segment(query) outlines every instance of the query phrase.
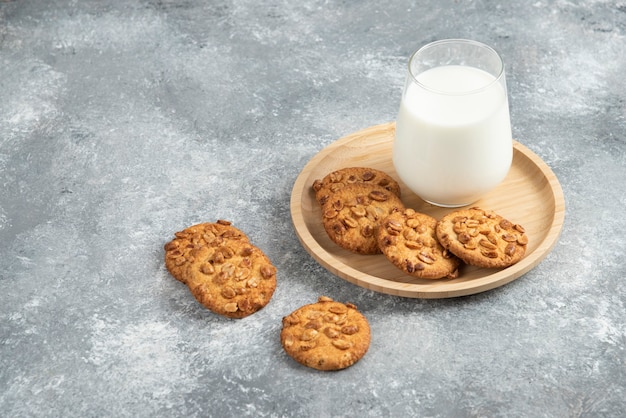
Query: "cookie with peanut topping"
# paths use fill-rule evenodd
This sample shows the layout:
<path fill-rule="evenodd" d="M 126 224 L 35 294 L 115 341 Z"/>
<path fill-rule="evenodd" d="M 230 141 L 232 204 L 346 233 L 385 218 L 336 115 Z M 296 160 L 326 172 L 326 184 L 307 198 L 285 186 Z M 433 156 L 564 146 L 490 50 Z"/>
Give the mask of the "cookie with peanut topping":
<path fill-rule="evenodd" d="M 487 211 L 477 207 L 463 209 L 452 212 L 443 217 L 437 224 L 436 233 L 439 240 L 444 247 L 468 264 L 486 268 L 500 268 L 507 267 L 516 263 L 524 256 L 528 242 L 528 238 L 523 227 L 508 220 L 493 211 Z"/>
<path fill-rule="evenodd" d="M 165 254 L 165 266 L 172 276 L 181 282 L 186 283 L 185 272 L 189 264 L 194 258 L 194 254 L 197 249 L 204 246 L 224 245 L 225 241 L 249 242 L 248 238 L 243 232 L 231 225 L 231 222 L 224 220 L 219 220 L 214 223 L 202 223 L 191 226 L 181 231 L 175 233 L 175 238 L 169 242 L 164 246 Z"/>
<path fill-rule="evenodd" d="M 353 304 L 336 302 L 329 298 L 321 296 L 316 303 L 304 305 L 283 318 L 280 338 L 282 346 L 286 353 L 296 361 L 305 366 L 324 371 L 345 369 L 358 361 L 366 354 L 369 347 L 371 337 L 369 323 L 363 314 L 359 312 Z"/>
<path fill-rule="evenodd" d="M 397 267 L 409 275 L 420 278 L 429 279 L 454 278 L 458 276 L 458 268 L 460 264 L 460 260 L 446 249 L 438 242 L 435 232 L 437 220 L 428 215 L 417 212 L 411 208 L 406 210 L 394 212 L 383 220 L 377 232 L 377 240 L 379 247 L 385 256 Z"/>
<path fill-rule="evenodd" d="M 330 199 L 326 201 L 322 207 L 322 221 L 324 228 L 331 240 L 341 247 L 350 251 L 361 254 L 380 254 L 376 238 L 376 231 L 380 222 L 392 212 L 398 210 L 403 210 L 404 206 L 399 197 L 393 193 L 379 186 L 371 184 L 356 183 L 345 186 L 334 193 Z"/>
<path fill-rule="evenodd" d="M 252 244 L 247 236 L 228 221 L 218 220 L 217 222 L 197 224 L 175 233 L 175 238 L 165 245 L 165 265 L 169 272 L 178 280 L 186 284 L 197 301 L 215 313 L 233 318 L 242 318 L 255 312 L 267 305 L 276 287 L 276 269 L 266 255 L 257 247 Z"/>
<path fill-rule="evenodd" d="M 379 186 L 391 192 L 400 198 L 401 192 L 399 183 L 392 177 L 386 173 L 376 169 L 365 167 L 348 167 L 333 171 L 321 179 L 318 179 L 313 182 L 312 187 L 315 192 L 316 199 L 322 206 L 336 192 L 346 186 L 351 184 L 360 183 Z"/>
<path fill-rule="evenodd" d="M 185 275 L 187 284 L 191 292 L 198 302 L 215 313 L 232 318 L 241 318 L 251 315 L 266 306 L 269 302 L 276 288 L 276 274 L 277 270 L 266 255 L 257 247 L 248 242 L 240 241 L 233 241 L 220 245 L 209 245 L 199 248 L 194 255 L 194 259 L 189 265 Z"/>

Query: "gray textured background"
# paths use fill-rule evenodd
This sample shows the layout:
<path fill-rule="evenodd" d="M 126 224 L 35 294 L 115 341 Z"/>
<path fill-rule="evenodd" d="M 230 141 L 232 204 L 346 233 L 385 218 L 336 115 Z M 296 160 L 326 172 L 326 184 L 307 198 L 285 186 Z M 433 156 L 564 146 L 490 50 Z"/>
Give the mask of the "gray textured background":
<path fill-rule="evenodd" d="M 0 1 L 0 416 L 528 416 L 623 416 L 626 406 L 626 244 L 624 208 L 626 204 L 626 3 L 615 1 L 348 1 L 53 0 Z M 409 54 L 428 41 L 452 37 L 472 38 L 493 45 L 505 59 L 514 137 L 537 153 L 557 174 L 566 197 L 566 219 L 559 244 L 537 268 L 508 285 L 479 295 L 447 300 L 405 299 L 371 292 L 339 279 L 320 267 L 299 245 L 290 220 L 289 199 L 294 180 L 309 159 L 337 138 L 365 127 L 395 119 Z M 199 306 L 185 287 L 166 274 L 162 246 L 175 232 L 191 224 L 229 218 L 266 252 L 279 269 L 279 285 L 270 304 L 256 315 L 237 321 L 222 319 Z M 371 322 L 373 340 L 368 354 L 356 365 L 338 373 L 322 373 L 296 365 L 282 350 L 278 337 L 282 316 L 322 294 L 355 303 Z"/>

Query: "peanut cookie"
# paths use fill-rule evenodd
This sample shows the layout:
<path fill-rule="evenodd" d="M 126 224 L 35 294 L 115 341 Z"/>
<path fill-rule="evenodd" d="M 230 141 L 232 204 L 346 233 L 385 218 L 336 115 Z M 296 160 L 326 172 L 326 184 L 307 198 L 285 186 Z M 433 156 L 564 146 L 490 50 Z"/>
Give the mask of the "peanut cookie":
<path fill-rule="evenodd" d="M 229 221 L 219 220 L 215 223 L 203 223 L 191 226 L 181 231 L 175 233 L 175 238 L 164 246 L 165 254 L 165 266 L 172 276 L 185 284 L 185 271 L 193 257 L 192 251 L 199 248 L 207 245 L 224 244 L 225 241 L 239 241 L 248 242 L 248 238 L 243 232 L 232 226 Z"/>
<path fill-rule="evenodd" d="M 377 232 L 378 245 L 385 256 L 397 267 L 411 276 L 427 279 L 454 278 L 458 276 L 459 259 L 443 247 L 437 240 L 435 233 L 437 220 L 425 214 L 419 213 L 412 209 L 407 209 L 402 212 L 398 211 L 391 214 L 383 220 Z"/>
<path fill-rule="evenodd" d="M 356 183 L 373 184 L 377 185 L 391 192 L 400 198 L 401 194 L 400 187 L 396 180 L 384 172 L 379 170 L 363 167 L 349 167 L 334 171 L 328 174 L 323 178 L 314 181 L 312 187 L 315 192 L 316 200 L 322 205 L 337 191 L 347 185 Z"/>
<path fill-rule="evenodd" d="M 523 227 L 510 221 L 491 211 L 486 211 L 476 207 L 455 211 L 443 217 L 437 224 L 436 233 L 439 240 L 444 247 L 468 264 L 486 268 L 498 268 L 507 267 L 517 262 L 524 256 L 528 242 L 528 238 Z"/>
<path fill-rule="evenodd" d="M 232 318 L 242 318 L 252 314 L 265 307 L 270 300 L 276 287 L 276 269 L 265 254 L 260 249 L 249 242 L 241 241 L 229 241 L 215 245 L 206 245 L 196 250 L 186 272 L 186 282 L 196 300 L 208 309 L 218 314 Z"/>
<path fill-rule="evenodd" d="M 380 253 L 376 239 L 376 232 L 379 222 L 395 210 L 403 210 L 404 206 L 399 197 L 393 193 L 377 185 L 358 183 L 345 186 L 333 194 L 331 199 L 325 202 L 322 208 L 323 225 L 330 239 L 343 248 L 359 254 L 375 254 Z"/>
<path fill-rule="evenodd" d="M 283 326 L 280 335 L 281 343 L 286 353 L 296 361 L 305 366 L 320 370 L 338 370 L 346 368 L 354 364 L 364 356 L 370 345 L 370 329 L 367 319 L 350 303 L 344 304 L 323 296 L 315 303 L 303 306 L 282 319 Z"/>

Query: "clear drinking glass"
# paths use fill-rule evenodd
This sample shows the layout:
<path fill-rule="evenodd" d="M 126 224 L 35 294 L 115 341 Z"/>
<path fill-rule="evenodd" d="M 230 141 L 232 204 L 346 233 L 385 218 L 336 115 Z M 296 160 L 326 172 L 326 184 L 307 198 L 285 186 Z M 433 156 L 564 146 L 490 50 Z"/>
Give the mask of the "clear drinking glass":
<path fill-rule="evenodd" d="M 407 78 L 396 123 L 396 132 L 393 147 L 393 162 L 397 173 L 406 186 L 424 200 L 435 205 L 446 207 L 457 207 L 471 204 L 500 183 L 506 176 L 511 166 L 513 149 L 504 65 L 498 53 L 490 47 L 475 41 L 459 39 L 452 39 L 433 42 L 416 51 L 410 58 Z"/>

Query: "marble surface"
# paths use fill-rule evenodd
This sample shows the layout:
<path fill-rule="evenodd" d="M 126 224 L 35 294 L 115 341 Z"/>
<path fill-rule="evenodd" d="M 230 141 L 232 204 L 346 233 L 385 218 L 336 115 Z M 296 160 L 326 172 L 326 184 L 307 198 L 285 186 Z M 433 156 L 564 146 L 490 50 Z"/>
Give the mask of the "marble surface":
<path fill-rule="evenodd" d="M 0 2 L 0 416 L 26 416 L 242 416 L 265 417 L 302 416 L 473 416 L 618 417 L 626 412 L 626 243 L 624 209 L 626 202 L 626 2 L 604 0 L 540 0 L 527 2 L 434 0 L 415 1 L 137 0 L 4 0 Z M 342 135 L 395 119 L 409 54 L 428 41 L 455 37 L 475 39 L 493 45 L 505 59 L 514 137 L 538 154 L 555 171 L 565 194 L 566 216 L 560 240 L 544 261 L 520 279 L 492 291 L 460 298 L 435 300 L 401 298 L 365 290 L 335 276 L 318 265 L 300 245 L 291 223 L 289 201 L 294 180 L 310 158 Z M 278 268 L 279 285 L 269 306 L 243 321 L 220 318 L 198 305 L 185 286 L 170 277 L 163 266 L 163 245 L 179 230 L 193 223 L 229 218 L 264 250 Z M 321 295 L 355 303 L 371 322 L 372 342 L 367 354 L 358 364 L 339 372 L 320 372 L 300 366 L 284 354 L 279 341 L 281 317 Z"/>

